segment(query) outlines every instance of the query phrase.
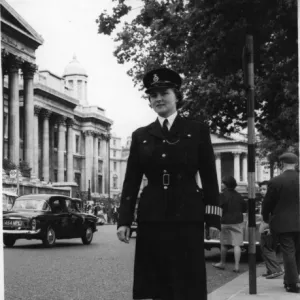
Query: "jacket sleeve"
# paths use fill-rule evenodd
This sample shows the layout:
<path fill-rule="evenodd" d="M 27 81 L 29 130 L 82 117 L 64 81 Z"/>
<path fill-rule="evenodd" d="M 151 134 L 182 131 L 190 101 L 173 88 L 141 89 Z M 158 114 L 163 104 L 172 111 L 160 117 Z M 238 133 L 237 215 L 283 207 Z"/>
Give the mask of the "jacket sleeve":
<path fill-rule="evenodd" d="M 222 210 L 220 206 L 219 199 L 219 191 L 218 182 L 215 163 L 215 157 L 211 141 L 209 129 L 205 126 L 201 131 L 201 138 L 202 142 L 198 150 L 199 164 L 198 168 L 201 179 L 203 189 L 205 206 L 205 213 L 204 220 L 207 227 L 217 227 L 220 231 L 221 225 L 221 218 Z"/>
<path fill-rule="evenodd" d="M 118 224 L 118 228 L 121 226 L 130 226 L 134 218 L 134 214 L 136 202 L 141 183 L 142 178 L 143 174 L 141 167 L 139 163 L 138 154 L 138 149 L 137 132 L 135 131 L 132 135 L 132 140 L 129 155 L 123 186 L 120 203 Z"/>
<path fill-rule="evenodd" d="M 265 223 L 269 223 L 270 215 L 271 214 L 272 214 L 276 205 L 277 205 L 279 193 L 276 188 L 276 183 L 275 185 L 273 181 L 270 181 L 268 185 L 268 187 L 266 195 L 262 203 L 262 210 L 261 215 L 262 213 L 263 220 Z"/>

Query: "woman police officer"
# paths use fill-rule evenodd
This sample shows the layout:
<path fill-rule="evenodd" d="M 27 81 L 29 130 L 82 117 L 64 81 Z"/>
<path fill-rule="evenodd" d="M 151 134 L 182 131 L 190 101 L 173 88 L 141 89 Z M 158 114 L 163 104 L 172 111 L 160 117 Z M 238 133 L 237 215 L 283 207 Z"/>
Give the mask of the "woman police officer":
<path fill-rule="evenodd" d="M 181 118 L 177 112 L 177 108 L 181 105 L 182 97 L 179 91 L 182 80 L 178 73 L 166 68 L 160 68 L 149 72 L 144 76 L 143 81 L 152 108 L 158 115 L 157 120 L 146 127 L 142 127 L 133 132 L 132 139 L 121 199 L 117 235 L 122 242 L 129 243 L 130 226 L 133 219 L 136 200 L 143 175 L 147 176 L 148 184 L 141 193 L 137 215 L 138 228 L 134 266 L 133 299 L 193 300 L 198 299 L 207 299 L 206 275 L 204 251 L 204 221 L 208 227 L 214 227 L 220 230 L 220 219 L 221 211 L 218 201 L 219 192 L 215 164 L 215 158 L 212 146 L 208 127 L 202 123 Z M 199 170 L 203 189 L 202 193 L 196 182 L 196 175 Z"/>

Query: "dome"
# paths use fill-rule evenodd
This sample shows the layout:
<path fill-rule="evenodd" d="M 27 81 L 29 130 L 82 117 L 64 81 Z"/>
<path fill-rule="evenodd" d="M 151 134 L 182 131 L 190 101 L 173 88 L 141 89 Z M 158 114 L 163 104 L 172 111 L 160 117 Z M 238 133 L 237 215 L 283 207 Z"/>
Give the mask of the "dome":
<path fill-rule="evenodd" d="M 74 54 L 73 59 L 65 68 L 64 72 L 63 77 L 71 75 L 80 75 L 87 76 L 87 72 L 86 71 L 81 65 L 78 61 L 76 57 Z"/>

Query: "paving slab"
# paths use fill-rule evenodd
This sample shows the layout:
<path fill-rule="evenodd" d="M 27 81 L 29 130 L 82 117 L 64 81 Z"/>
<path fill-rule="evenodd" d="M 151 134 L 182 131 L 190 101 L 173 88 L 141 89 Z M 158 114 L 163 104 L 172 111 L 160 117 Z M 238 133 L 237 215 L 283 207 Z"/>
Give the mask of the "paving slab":
<path fill-rule="evenodd" d="M 208 295 L 208 300 L 253 300 L 257 299 L 264 300 L 300 300 L 300 294 L 287 293 L 283 286 L 283 275 L 274 279 L 267 279 L 261 276 L 265 271 L 265 266 L 261 264 L 257 266 L 256 274 L 257 273 L 257 294 L 249 294 L 249 272 L 245 272 L 223 286 Z"/>

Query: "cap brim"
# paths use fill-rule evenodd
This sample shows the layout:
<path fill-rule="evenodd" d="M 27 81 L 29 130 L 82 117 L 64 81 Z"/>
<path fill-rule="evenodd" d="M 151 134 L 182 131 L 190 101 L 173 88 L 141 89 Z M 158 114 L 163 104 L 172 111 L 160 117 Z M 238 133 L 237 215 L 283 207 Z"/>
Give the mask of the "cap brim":
<path fill-rule="evenodd" d="M 151 91 L 156 90 L 164 89 L 173 88 L 178 89 L 178 86 L 174 84 L 169 83 L 166 83 L 162 84 L 156 84 L 152 86 L 145 90 L 145 93 L 149 94 Z"/>

